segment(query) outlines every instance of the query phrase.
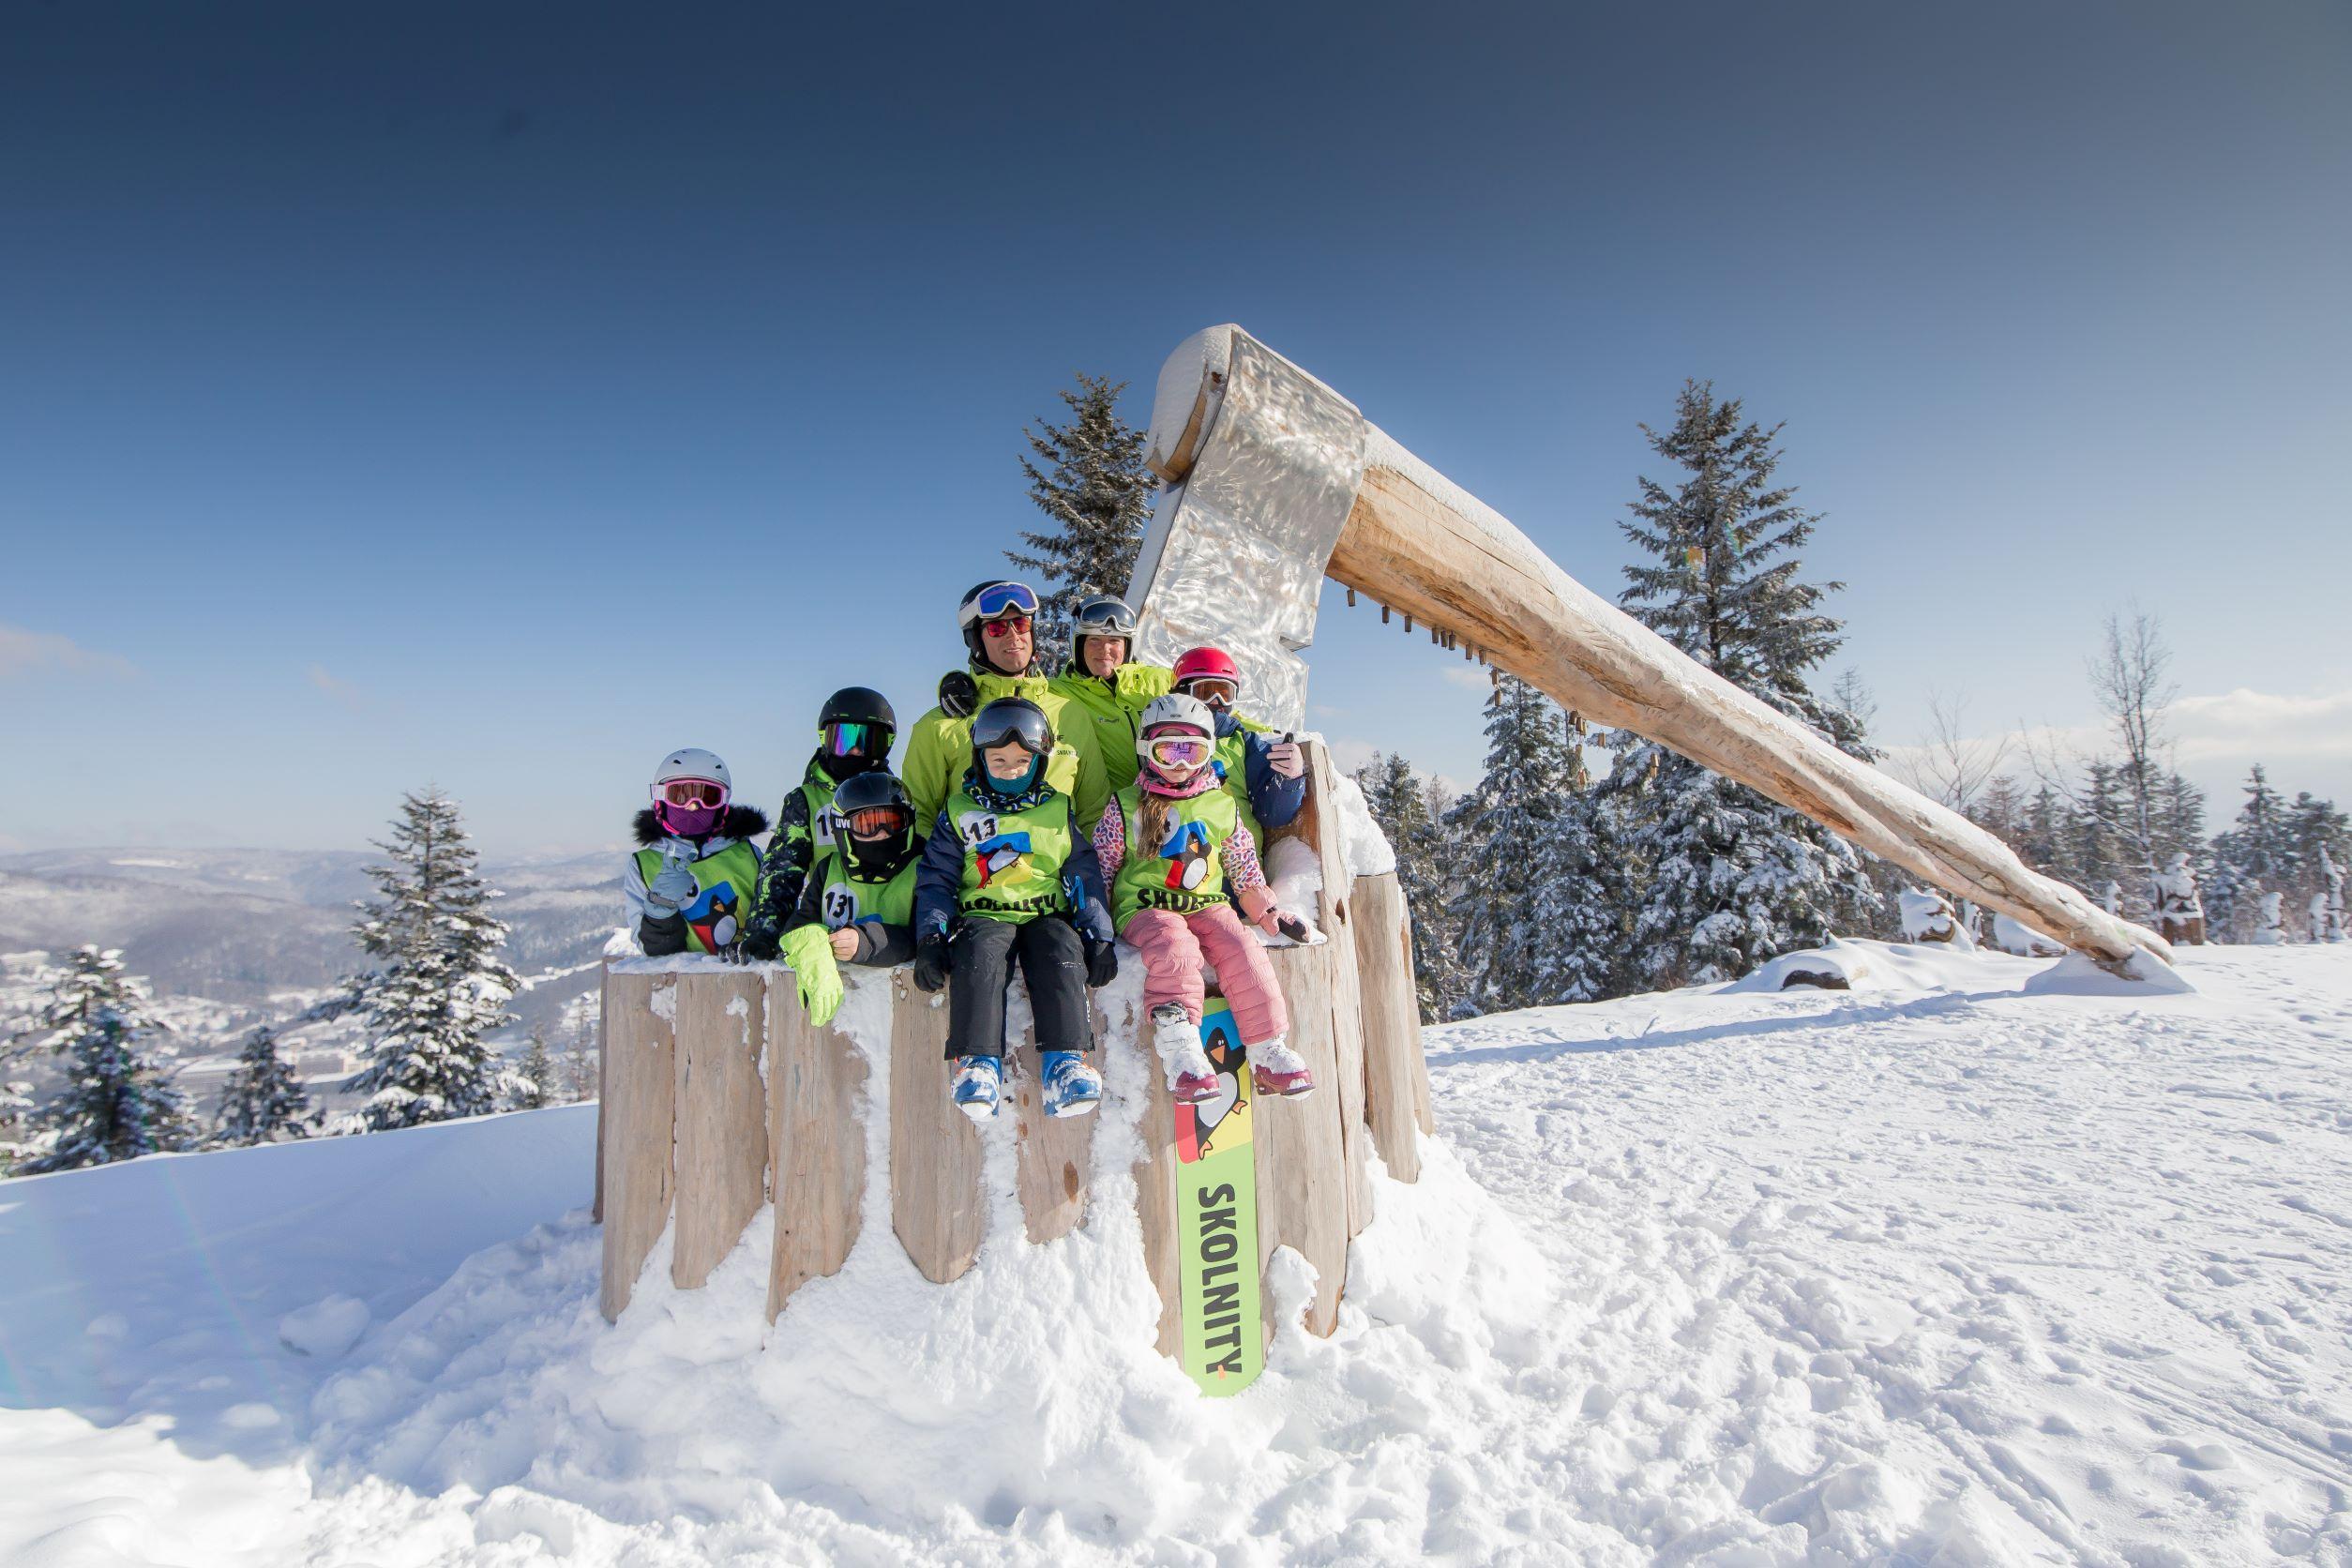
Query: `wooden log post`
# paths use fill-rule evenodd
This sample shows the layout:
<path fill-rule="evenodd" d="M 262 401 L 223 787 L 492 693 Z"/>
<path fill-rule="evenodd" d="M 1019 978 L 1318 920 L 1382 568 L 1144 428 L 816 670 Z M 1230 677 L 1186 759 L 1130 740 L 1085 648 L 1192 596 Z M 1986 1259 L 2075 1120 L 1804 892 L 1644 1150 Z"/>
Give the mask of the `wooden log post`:
<path fill-rule="evenodd" d="M 1138 1191 L 1138 1212 L 1147 1271 L 1161 1300 L 1155 1347 L 1170 1359 L 1181 1356 L 1181 1284 L 1177 1229 L 1177 1183 L 1180 1163 L 1175 1136 L 1175 1104 L 1166 1083 L 1147 1017 L 1139 1022 L 1136 1047 L 1145 1057 L 1149 1093 L 1138 1127 L 1142 1152 L 1132 1168 Z"/>
<path fill-rule="evenodd" d="M 606 1151 L 606 1190 L 600 1308 L 608 1320 L 616 1320 L 627 1304 L 644 1262 L 670 1220 L 672 1194 L 674 1056 L 671 1013 L 675 1002 L 675 975 L 618 973 L 607 971 L 604 980 L 604 1095 L 599 1113 L 599 1141 Z"/>
<path fill-rule="evenodd" d="M 765 1199 L 769 1153 L 765 1096 L 759 1067 L 765 1029 L 764 982 L 761 972 L 746 969 L 729 973 L 687 972 L 675 977 L 674 1224 L 671 1278 L 679 1289 L 700 1289 L 735 1246 Z"/>
<path fill-rule="evenodd" d="M 890 1048 L 890 1148 L 894 1229 L 924 1277 L 941 1285 L 959 1278 L 972 1265 L 986 1236 L 987 1212 L 983 1192 L 983 1153 L 978 1129 L 950 1104 L 946 1057 L 947 1010 L 942 1000 L 917 991 L 907 970 L 893 973 L 893 1023 Z"/>
<path fill-rule="evenodd" d="M 1017 1147 L 1017 1178 L 1026 1237 L 1033 1244 L 1059 1239 L 1083 1223 L 1087 1208 L 1093 1144 L 1098 1115 L 1057 1119 L 1045 1115 L 1033 1034 L 1018 1048 L 1008 1048 L 1005 1058 L 1006 1088 L 1014 1108 Z"/>
<path fill-rule="evenodd" d="M 835 1029 L 812 1026 L 799 1002 L 796 985 L 789 972 L 771 972 L 768 986 L 767 1137 L 775 1214 L 767 1312 L 772 1322 L 803 1283 L 839 1272 L 860 1232 L 867 1166 L 867 1065 L 852 1040 Z"/>
<path fill-rule="evenodd" d="M 1359 877 L 1354 882 L 1354 930 L 1364 1026 L 1366 1122 L 1375 1146 L 1393 1179 L 1415 1184 L 1421 1169 L 1417 1116 L 1426 1073 L 1421 1048 L 1418 1003 L 1405 900 L 1396 872 Z"/>

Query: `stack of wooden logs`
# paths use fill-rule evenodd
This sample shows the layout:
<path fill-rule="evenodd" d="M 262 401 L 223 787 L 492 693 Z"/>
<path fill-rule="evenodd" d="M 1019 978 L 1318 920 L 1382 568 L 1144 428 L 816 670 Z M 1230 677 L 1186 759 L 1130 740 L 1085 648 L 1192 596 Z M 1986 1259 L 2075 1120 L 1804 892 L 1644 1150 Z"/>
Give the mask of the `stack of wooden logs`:
<path fill-rule="evenodd" d="M 664 1229 L 672 1230 L 671 1282 L 695 1289 L 734 1247 L 763 1203 L 776 1203 L 767 1308 L 772 1319 L 804 1282 L 837 1272 L 865 1223 L 867 1056 L 842 1032 L 807 1023 L 787 971 L 641 959 L 610 963 L 605 973 L 597 1206 L 604 1227 L 602 1311 L 618 1318 Z M 1418 1180 L 1421 1135 L 1432 1129 L 1405 905 L 1395 874 L 1349 876 L 1328 754 L 1308 742 L 1309 802 L 1296 824 L 1271 837 L 1302 839 L 1320 866 L 1319 944 L 1269 950 L 1292 1018 L 1291 1038 L 1323 1086 L 1306 1098 L 1259 1104 L 1255 1131 L 1261 1266 L 1277 1245 L 1296 1248 L 1318 1272 L 1305 1326 L 1326 1335 L 1335 1325 L 1349 1242 L 1371 1217 L 1370 1154 L 1377 1153 L 1393 1179 Z M 946 1008 L 913 988 L 904 970 L 889 976 L 888 1186 L 895 1237 L 927 1279 L 947 1285 L 972 1267 L 987 1233 L 983 1135 L 947 1099 Z M 1033 1050 L 1008 1052 L 1009 1107 L 1027 1241 L 1047 1244 L 1086 1222 L 1096 1117 L 1055 1120 L 1042 1114 Z M 1154 1059 L 1136 1179 L 1147 1266 L 1161 1293 L 1160 1348 L 1173 1356 L 1178 1346 L 1174 1111 Z M 1147 1023 L 1124 1020 L 1106 1049 L 1151 1052 Z"/>

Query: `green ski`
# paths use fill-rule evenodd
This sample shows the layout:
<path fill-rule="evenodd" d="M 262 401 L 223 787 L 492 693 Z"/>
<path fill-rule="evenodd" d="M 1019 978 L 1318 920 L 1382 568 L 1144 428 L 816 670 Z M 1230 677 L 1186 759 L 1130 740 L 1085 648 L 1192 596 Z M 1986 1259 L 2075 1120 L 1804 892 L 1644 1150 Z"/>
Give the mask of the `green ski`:
<path fill-rule="evenodd" d="M 1252 1135 L 1252 1090 L 1245 1053 L 1230 1011 L 1221 997 L 1209 996 L 1200 1028 L 1204 1048 L 1217 1072 L 1220 1093 L 1211 1102 L 1175 1106 L 1183 1366 L 1206 1395 L 1230 1395 L 1248 1386 L 1263 1369 L 1264 1345 L 1256 1214 L 1256 1178 Z"/>

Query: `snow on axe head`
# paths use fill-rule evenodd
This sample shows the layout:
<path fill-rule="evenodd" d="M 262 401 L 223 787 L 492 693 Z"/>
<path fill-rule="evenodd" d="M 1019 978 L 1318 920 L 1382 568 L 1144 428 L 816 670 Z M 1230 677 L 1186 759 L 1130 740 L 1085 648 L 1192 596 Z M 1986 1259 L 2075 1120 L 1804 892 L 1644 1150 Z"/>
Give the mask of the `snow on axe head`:
<path fill-rule="evenodd" d="M 1299 728 L 1304 713 L 1304 667 L 1296 653 L 1310 644 L 1324 574 L 1416 619 L 1595 722 L 1649 737 L 1794 809 L 1943 889 L 2008 914 L 2122 972 L 2170 949 L 2156 934 L 2109 914 L 2077 890 L 2037 874 L 1983 829 L 1840 750 L 1807 727 L 1725 681 L 1570 578 L 1510 523 L 1371 425 L 1352 404 L 1232 324 L 1187 339 L 1160 372 L 1146 458 L 1165 484 L 1129 595 L 1138 608 L 1138 656 L 1165 663 L 1187 646 L 1215 642 L 1236 658 L 1250 715 L 1278 728 Z"/>

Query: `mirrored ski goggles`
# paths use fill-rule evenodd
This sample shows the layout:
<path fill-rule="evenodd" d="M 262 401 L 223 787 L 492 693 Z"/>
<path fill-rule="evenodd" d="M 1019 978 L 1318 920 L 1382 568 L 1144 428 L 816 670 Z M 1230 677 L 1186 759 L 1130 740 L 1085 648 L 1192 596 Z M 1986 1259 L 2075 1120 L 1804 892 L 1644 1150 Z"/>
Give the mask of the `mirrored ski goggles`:
<path fill-rule="evenodd" d="M 973 602 L 972 609 L 975 618 L 987 621 L 1015 613 L 1025 618 L 1034 616 L 1038 610 L 1038 598 L 1026 584 L 1012 582 L 992 585 L 980 593 Z"/>
<path fill-rule="evenodd" d="M 1033 755 L 1041 755 L 1051 748 L 1052 741 L 1049 733 L 1042 743 L 1017 721 L 1006 721 L 988 731 L 981 730 L 976 721 L 972 738 L 975 746 L 982 749 L 992 749 L 1007 744 L 1017 745 Z"/>
<path fill-rule="evenodd" d="M 681 777 L 656 783 L 650 789 L 650 797 L 656 802 L 684 808 L 717 808 L 726 805 L 729 792 L 726 786 L 715 780 Z"/>
<path fill-rule="evenodd" d="M 1152 740 L 1149 744 L 1149 755 L 1155 763 L 1166 765 L 1198 765 L 1207 761 L 1214 749 L 1211 743 L 1193 737 L 1171 736 Z"/>
<path fill-rule="evenodd" d="M 1001 639 L 1011 634 L 1015 629 L 1026 629 L 1032 623 L 1030 617 L 1025 615 L 1007 615 L 986 621 L 981 625 L 984 634 L 990 638 Z"/>
<path fill-rule="evenodd" d="M 894 806 L 882 806 L 862 808 L 847 814 L 844 819 L 845 827 L 853 837 L 879 838 L 902 834 L 912 822 L 911 812 Z"/>
<path fill-rule="evenodd" d="M 1177 689 L 1211 706 L 1230 706 L 1238 701 L 1239 683 L 1224 677 L 1201 676 L 1193 678 L 1182 684 Z"/>
<path fill-rule="evenodd" d="M 866 757 L 887 756 L 894 734 L 888 727 L 866 722 L 837 722 L 819 728 L 820 746 L 824 754 L 836 757 Z"/>

